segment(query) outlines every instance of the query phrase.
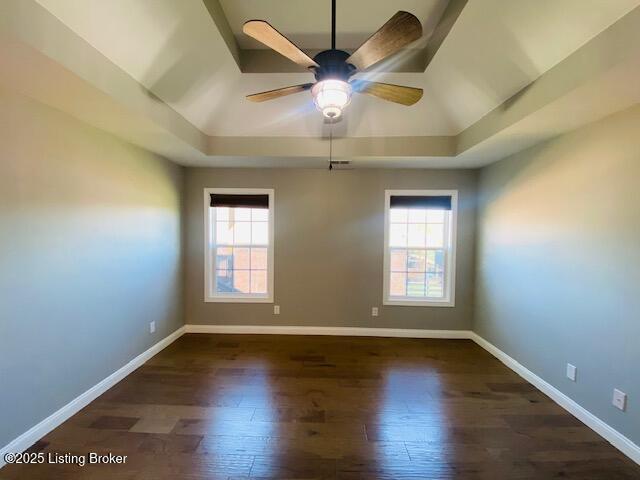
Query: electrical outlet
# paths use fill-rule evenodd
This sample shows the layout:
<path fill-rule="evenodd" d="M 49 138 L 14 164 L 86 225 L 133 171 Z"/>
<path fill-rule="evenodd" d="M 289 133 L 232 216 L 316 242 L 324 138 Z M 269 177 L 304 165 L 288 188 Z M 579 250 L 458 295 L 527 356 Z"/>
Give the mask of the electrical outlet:
<path fill-rule="evenodd" d="M 149 323 L 149 332 L 151 333 L 155 333 L 156 329 L 156 326 L 155 321 L 153 321 Z"/>
<path fill-rule="evenodd" d="M 280 313 L 280 306 L 278 305 L 274 305 L 273 310 L 274 315 L 279 315 Z"/>
<path fill-rule="evenodd" d="M 371 315 L 374 317 L 376 317 L 380 314 L 379 313 L 378 307 L 372 307 Z"/>
<path fill-rule="evenodd" d="M 612 403 L 614 406 L 622 411 L 626 410 L 627 397 L 626 393 L 623 392 L 617 389 L 614 389 L 613 394 L 613 398 Z"/>
<path fill-rule="evenodd" d="M 575 382 L 576 380 L 577 369 L 574 365 L 567 363 L 566 370 L 566 374 L 567 378 Z"/>

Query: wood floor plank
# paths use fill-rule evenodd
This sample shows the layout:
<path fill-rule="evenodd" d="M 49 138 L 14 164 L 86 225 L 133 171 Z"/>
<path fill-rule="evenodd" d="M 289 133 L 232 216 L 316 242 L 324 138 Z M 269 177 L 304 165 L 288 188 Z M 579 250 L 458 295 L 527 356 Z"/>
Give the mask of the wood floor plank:
<path fill-rule="evenodd" d="M 640 468 L 555 403 L 472 342 L 463 340 L 186 334 L 30 448 L 32 452 L 85 455 L 89 452 L 128 455 L 125 465 L 9 465 L 0 470 L 0 479 L 121 479 L 128 480 L 189 479 L 226 480 L 273 479 L 453 479 L 457 480 L 534 479 L 623 480 L 640 478 Z"/>

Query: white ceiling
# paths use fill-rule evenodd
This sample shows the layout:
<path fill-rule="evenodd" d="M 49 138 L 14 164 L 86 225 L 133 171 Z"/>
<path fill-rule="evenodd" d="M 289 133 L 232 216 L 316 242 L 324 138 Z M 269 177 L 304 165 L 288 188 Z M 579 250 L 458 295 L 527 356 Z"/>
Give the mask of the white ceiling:
<path fill-rule="evenodd" d="M 250 103 L 243 98 L 247 94 L 310 81 L 312 75 L 304 73 L 254 74 L 241 73 L 209 14 L 202 0 L 82 0 L 37 0 L 42 5 L 106 57 L 169 105 L 205 134 L 217 136 L 319 136 L 323 128 L 321 116 L 313 108 L 309 93 L 304 93 L 260 104 Z M 484 116 L 639 4 L 640 0 L 470 0 L 452 30 L 425 73 L 366 73 L 367 78 L 425 88 L 424 98 L 414 107 L 405 107 L 366 96 L 357 96 L 349 107 L 345 121 L 338 128 L 337 134 L 351 137 L 382 136 L 432 136 L 457 134 Z M 329 0 L 223 0 L 222 4 L 233 30 L 238 33 L 244 20 L 251 17 L 263 17 L 302 46 L 319 47 L 328 40 Z M 378 25 L 382 25 L 395 9 L 405 8 L 425 19 L 438 17 L 444 5 L 440 0 L 407 0 L 390 2 L 386 0 L 338 1 L 339 42 L 355 46 Z M 255 46 L 241 39 L 240 45 Z"/>

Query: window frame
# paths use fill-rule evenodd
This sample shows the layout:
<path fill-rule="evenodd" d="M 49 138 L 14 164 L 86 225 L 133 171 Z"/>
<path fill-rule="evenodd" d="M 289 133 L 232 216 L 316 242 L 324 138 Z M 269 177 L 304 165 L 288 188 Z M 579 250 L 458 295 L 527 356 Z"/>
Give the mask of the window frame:
<path fill-rule="evenodd" d="M 204 279 L 204 303 L 274 303 L 274 212 L 275 208 L 274 199 L 274 189 L 246 188 L 204 188 L 204 266 L 205 270 Z M 217 247 L 210 213 L 210 194 L 236 194 L 240 195 L 267 194 L 269 198 L 268 219 L 268 236 L 269 242 L 267 246 L 267 294 L 243 294 L 215 293 L 215 286 L 216 276 L 214 272 L 214 260 Z M 214 238 L 209 237 L 213 233 Z"/>
<path fill-rule="evenodd" d="M 458 194 L 458 190 L 385 190 L 384 217 L 384 243 L 383 276 L 383 305 L 398 306 L 455 307 L 455 285 L 457 238 Z M 392 297 L 389 292 L 390 274 L 390 256 L 389 233 L 390 223 L 389 219 L 390 213 L 390 199 L 393 196 L 451 196 L 450 235 L 450 245 L 445 264 L 444 280 L 445 296 L 442 300 L 432 298 L 420 299 L 411 299 L 407 297 Z"/>

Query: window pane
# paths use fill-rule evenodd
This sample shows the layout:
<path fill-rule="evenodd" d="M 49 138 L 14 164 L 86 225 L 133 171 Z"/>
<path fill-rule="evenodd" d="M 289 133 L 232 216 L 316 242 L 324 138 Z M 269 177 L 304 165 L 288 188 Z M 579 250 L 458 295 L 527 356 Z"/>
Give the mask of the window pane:
<path fill-rule="evenodd" d="M 444 250 L 427 250 L 427 272 L 433 272 L 440 273 L 444 272 Z"/>
<path fill-rule="evenodd" d="M 233 269 L 236 270 L 250 269 L 250 248 L 233 248 Z"/>
<path fill-rule="evenodd" d="M 424 296 L 425 292 L 425 273 L 407 273 L 407 296 L 411 296 L 418 297 Z"/>
<path fill-rule="evenodd" d="M 403 247 L 407 245 L 407 224 L 390 224 L 389 240 L 390 246 Z"/>
<path fill-rule="evenodd" d="M 215 207 L 215 213 L 217 222 L 218 221 L 228 220 L 229 218 L 229 208 L 227 207 Z"/>
<path fill-rule="evenodd" d="M 234 227 L 234 245 L 247 245 L 251 243 L 251 222 L 235 222 Z"/>
<path fill-rule="evenodd" d="M 407 270 L 407 250 L 391 250 L 390 265 L 390 271 L 398 271 L 403 272 Z"/>
<path fill-rule="evenodd" d="M 223 293 L 228 293 L 233 292 L 233 270 L 216 270 L 216 292 Z"/>
<path fill-rule="evenodd" d="M 392 208 L 389 215 L 390 223 L 406 223 L 408 216 L 408 210 L 400 208 Z"/>
<path fill-rule="evenodd" d="M 435 274 L 427 273 L 427 296 L 434 298 L 442 298 L 444 295 L 444 278 L 443 274 Z"/>
<path fill-rule="evenodd" d="M 425 223 L 426 215 L 426 210 L 424 209 L 412 208 L 408 210 L 408 221 L 411 223 Z"/>
<path fill-rule="evenodd" d="M 427 213 L 427 222 L 430 223 L 442 223 L 444 222 L 445 212 L 444 210 L 428 210 Z"/>
<path fill-rule="evenodd" d="M 251 270 L 251 293 L 263 294 L 267 293 L 267 270 Z"/>
<path fill-rule="evenodd" d="M 216 221 L 216 229 L 215 236 L 217 244 L 229 245 L 233 244 L 233 231 L 232 224 L 226 221 Z"/>
<path fill-rule="evenodd" d="M 216 268 L 220 270 L 229 270 L 233 268 L 232 262 L 233 258 L 232 248 L 224 247 L 226 248 L 216 248 Z"/>
<path fill-rule="evenodd" d="M 406 273 L 390 273 L 390 296 L 406 296 Z"/>
<path fill-rule="evenodd" d="M 234 291 L 240 293 L 250 293 L 250 270 L 235 270 L 233 273 L 233 283 Z"/>
<path fill-rule="evenodd" d="M 408 224 L 408 246 L 413 247 L 425 247 L 425 224 Z"/>
<path fill-rule="evenodd" d="M 426 251 L 426 271 L 431 272 L 435 271 L 436 267 L 436 251 L 434 250 L 430 250 Z"/>
<path fill-rule="evenodd" d="M 268 244 L 268 222 L 252 222 L 251 226 L 252 230 L 252 244 Z"/>
<path fill-rule="evenodd" d="M 251 217 L 252 221 L 268 221 L 268 215 L 269 211 L 268 209 L 258 208 L 253 208 L 251 211 Z"/>
<path fill-rule="evenodd" d="M 234 208 L 233 211 L 234 220 L 237 221 L 250 221 L 251 219 L 251 208 Z"/>
<path fill-rule="evenodd" d="M 251 248 L 251 269 L 262 269 L 267 270 L 267 248 Z"/>
<path fill-rule="evenodd" d="M 408 250 L 408 259 L 407 264 L 409 272 L 425 272 L 425 262 L 426 252 L 423 250 Z"/>
<path fill-rule="evenodd" d="M 427 224 L 427 247 L 444 247 L 444 224 Z"/>

